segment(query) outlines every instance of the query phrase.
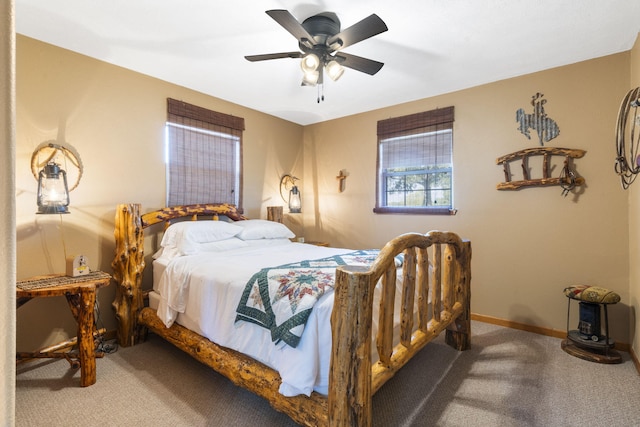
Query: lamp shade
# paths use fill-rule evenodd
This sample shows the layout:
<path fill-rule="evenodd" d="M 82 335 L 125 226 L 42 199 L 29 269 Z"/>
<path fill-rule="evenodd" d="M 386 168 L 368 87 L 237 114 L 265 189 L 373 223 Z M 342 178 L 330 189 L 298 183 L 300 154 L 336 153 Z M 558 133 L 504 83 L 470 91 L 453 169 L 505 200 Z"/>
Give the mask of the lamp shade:
<path fill-rule="evenodd" d="M 303 57 L 300 63 L 303 75 L 302 86 L 315 86 L 319 80 L 320 58 L 316 54 L 310 53 Z"/>
<path fill-rule="evenodd" d="M 315 86 L 317 83 L 319 79 L 319 72 L 317 71 L 309 71 L 311 72 L 306 72 L 303 74 L 302 85 L 305 86 Z"/>
<path fill-rule="evenodd" d="M 318 56 L 314 54 L 308 54 L 303 57 L 301 61 L 301 67 L 304 73 L 312 72 L 317 70 L 320 64 L 320 60 Z"/>
<path fill-rule="evenodd" d="M 337 61 L 333 60 L 329 61 L 325 67 L 325 69 L 328 75 L 333 81 L 337 81 L 343 74 L 344 73 L 344 69 L 342 65 L 340 65 Z"/>
<path fill-rule="evenodd" d="M 66 173 L 59 165 L 54 162 L 50 162 L 39 172 L 38 179 L 38 184 L 37 201 L 39 214 L 54 214 L 69 213 L 68 209 L 69 201 L 69 193 Z"/>

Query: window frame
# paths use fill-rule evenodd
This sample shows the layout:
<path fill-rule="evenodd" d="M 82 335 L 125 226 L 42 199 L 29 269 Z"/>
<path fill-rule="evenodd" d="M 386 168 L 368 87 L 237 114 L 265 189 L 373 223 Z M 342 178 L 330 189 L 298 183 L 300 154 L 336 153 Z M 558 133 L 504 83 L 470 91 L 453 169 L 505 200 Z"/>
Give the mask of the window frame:
<path fill-rule="evenodd" d="M 377 134 L 376 195 L 376 202 L 373 212 L 383 214 L 408 214 L 431 215 L 455 215 L 457 211 L 454 207 L 453 138 L 454 107 L 452 106 L 414 114 L 378 121 Z M 387 174 L 381 170 L 383 143 L 392 139 L 440 131 L 446 131 L 451 133 L 451 147 L 450 190 L 451 205 L 446 207 L 420 206 L 386 206 L 387 201 L 386 180 Z M 425 173 L 426 177 L 431 173 L 436 173 L 427 169 Z"/>

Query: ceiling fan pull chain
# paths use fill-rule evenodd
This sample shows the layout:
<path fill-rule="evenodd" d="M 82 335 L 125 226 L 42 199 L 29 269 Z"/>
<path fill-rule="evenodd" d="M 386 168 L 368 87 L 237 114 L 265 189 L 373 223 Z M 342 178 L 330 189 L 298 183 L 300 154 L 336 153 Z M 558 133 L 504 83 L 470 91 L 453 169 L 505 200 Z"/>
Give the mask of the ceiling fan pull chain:
<path fill-rule="evenodd" d="M 317 85 L 317 89 L 318 93 L 317 98 L 317 103 L 321 103 L 320 102 L 325 100 L 324 93 L 324 88 L 323 84 L 319 84 L 321 85 Z"/>

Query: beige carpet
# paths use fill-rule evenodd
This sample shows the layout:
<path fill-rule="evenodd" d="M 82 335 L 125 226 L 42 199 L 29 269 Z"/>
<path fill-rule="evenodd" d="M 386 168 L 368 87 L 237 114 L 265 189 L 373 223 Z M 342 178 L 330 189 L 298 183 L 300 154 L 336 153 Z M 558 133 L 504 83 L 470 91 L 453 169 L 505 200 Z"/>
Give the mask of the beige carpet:
<path fill-rule="evenodd" d="M 472 322 L 472 350 L 460 353 L 446 346 L 441 339 L 428 345 L 409 365 L 381 389 L 374 399 L 374 426 L 391 426 L 640 426 L 640 378 L 628 354 L 623 353 L 624 364 L 606 365 L 581 360 L 562 352 L 559 339 L 477 322 Z M 97 383 L 87 388 L 79 388 L 79 372 L 71 369 L 66 361 L 39 360 L 18 365 L 16 396 L 16 426 L 294 426 L 289 418 L 275 411 L 262 399 L 233 385 L 227 380 L 159 338 L 152 335 L 146 343 L 130 348 L 123 348 L 97 361 Z"/>

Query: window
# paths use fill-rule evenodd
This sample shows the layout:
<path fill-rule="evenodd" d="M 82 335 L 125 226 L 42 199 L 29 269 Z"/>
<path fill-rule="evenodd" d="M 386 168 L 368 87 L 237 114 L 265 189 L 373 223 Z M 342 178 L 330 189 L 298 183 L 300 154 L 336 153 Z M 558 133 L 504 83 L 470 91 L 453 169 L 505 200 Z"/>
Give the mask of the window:
<path fill-rule="evenodd" d="M 167 205 L 172 206 L 205 203 L 229 203 L 235 205 L 242 211 L 242 133 L 244 129 L 244 119 L 213 111 L 168 98 L 168 117 L 166 127 L 167 187 Z"/>
<path fill-rule="evenodd" d="M 378 149 L 376 206 L 373 212 L 384 213 L 453 214 L 453 161 L 452 157 L 454 106 L 405 116 L 378 121 Z"/>

